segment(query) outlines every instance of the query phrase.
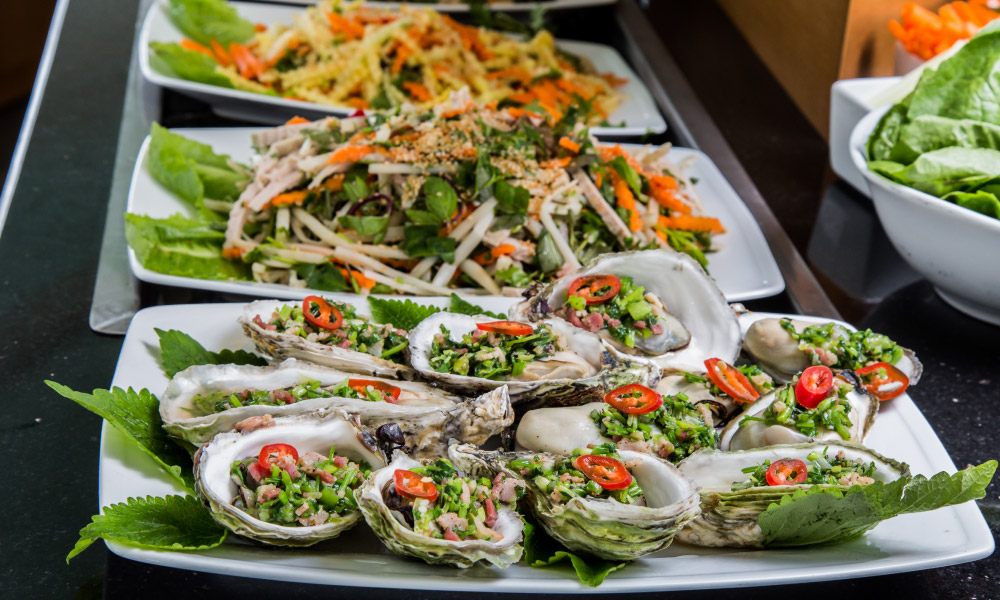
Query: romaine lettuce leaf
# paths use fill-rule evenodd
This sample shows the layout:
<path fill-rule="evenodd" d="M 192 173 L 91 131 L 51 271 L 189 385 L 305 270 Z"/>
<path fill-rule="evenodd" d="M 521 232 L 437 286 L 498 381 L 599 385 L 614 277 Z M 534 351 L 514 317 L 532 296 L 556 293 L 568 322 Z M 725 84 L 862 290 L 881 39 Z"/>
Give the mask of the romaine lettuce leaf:
<path fill-rule="evenodd" d="M 226 47 L 233 42 L 244 43 L 254 35 L 254 25 L 240 17 L 235 9 L 223 0 L 169 0 L 166 12 L 173 24 L 185 35 L 195 41 L 207 46 L 214 40 Z"/>
<path fill-rule="evenodd" d="M 177 330 L 170 330 L 166 331 L 155 328 L 159 341 L 161 353 L 160 359 L 161 365 L 166 375 L 171 378 L 177 373 L 191 366 L 210 364 L 231 364 L 264 366 L 268 364 L 264 358 L 243 350 L 233 350 L 225 349 L 217 353 L 206 350 L 203 346 L 187 334 Z"/>
<path fill-rule="evenodd" d="M 199 52 L 188 50 L 175 43 L 169 43 L 151 42 L 149 46 L 149 62 L 153 69 L 167 76 L 212 85 L 233 89 L 234 85 L 228 76 L 216 70 L 217 64 L 215 60 Z"/>
<path fill-rule="evenodd" d="M 227 155 L 216 154 L 210 146 L 190 140 L 153 123 L 151 130 L 147 166 L 153 178 L 177 196 L 196 205 L 203 197 L 234 200 L 238 197 L 248 178 L 245 172 L 234 170 Z"/>
<path fill-rule="evenodd" d="M 224 258 L 221 253 L 224 233 L 206 224 L 178 215 L 160 219 L 127 213 L 125 217 L 126 223 L 126 239 L 135 252 L 140 263 L 146 268 L 156 272 L 184 277 L 220 280 L 251 280 L 248 264 Z"/>

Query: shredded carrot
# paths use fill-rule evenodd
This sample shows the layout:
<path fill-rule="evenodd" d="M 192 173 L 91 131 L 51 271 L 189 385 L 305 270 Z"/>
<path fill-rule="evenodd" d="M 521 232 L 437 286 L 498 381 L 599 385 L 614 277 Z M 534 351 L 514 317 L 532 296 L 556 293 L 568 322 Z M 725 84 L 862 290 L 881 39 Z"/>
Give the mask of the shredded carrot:
<path fill-rule="evenodd" d="M 221 44 L 215 40 L 211 40 L 210 44 L 212 52 L 217 62 L 224 67 L 227 67 L 233 64 L 233 61 L 229 54 Z"/>
<path fill-rule="evenodd" d="M 334 12 L 325 12 L 326 16 L 329 22 L 331 32 L 335 34 L 342 32 L 347 40 L 360 39 L 364 37 L 365 28 L 364 25 L 353 19 L 348 19 Z"/>
<path fill-rule="evenodd" d="M 369 103 L 362 98 L 358 97 L 350 97 L 345 100 L 352 106 L 359 109 L 369 109 Z"/>
<path fill-rule="evenodd" d="M 650 195 L 663 207 L 675 212 L 682 214 L 690 214 L 692 211 L 691 207 L 686 204 L 670 189 L 658 186 L 650 186 Z"/>
<path fill-rule="evenodd" d="M 253 53 L 249 48 L 239 43 L 234 42 L 229 44 L 229 51 L 241 77 L 251 79 L 261 74 L 264 70 L 262 63 Z"/>
<path fill-rule="evenodd" d="M 515 246 L 510 244 L 502 244 L 492 249 L 484 251 L 484 252 L 473 258 L 475 262 L 481 265 L 486 265 L 491 264 L 497 260 L 501 256 L 508 255 L 512 253 L 516 250 Z"/>
<path fill-rule="evenodd" d="M 565 136 L 562 136 L 559 141 L 559 145 L 566 149 L 575 154 L 580 152 L 580 144 Z"/>
<path fill-rule="evenodd" d="M 267 30 L 267 26 L 265 24 L 261 23 L 255 23 L 254 28 L 255 32 L 263 32 Z"/>
<path fill-rule="evenodd" d="M 210 49 L 192 40 L 184 38 L 180 43 L 180 44 L 184 49 L 201 53 L 211 58 L 215 59 L 215 56 Z"/>
<path fill-rule="evenodd" d="M 716 233 L 725 233 L 725 229 L 717 218 L 700 216 L 684 215 L 671 216 L 673 217 L 660 216 L 657 221 L 657 224 L 666 229 L 675 229 L 689 231 L 706 231 Z"/>
<path fill-rule="evenodd" d="M 369 278 L 362 274 L 361 271 L 355 271 L 347 267 L 346 270 L 342 269 L 345 279 L 352 278 L 362 289 L 369 290 L 373 288 L 376 284 L 375 280 Z"/>
<path fill-rule="evenodd" d="M 433 97 L 426 87 L 419 83 L 411 81 L 403 82 L 402 86 L 410 95 L 413 99 L 423 102 L 430 101 Z"/>
<path fill-rule="evenodd" d="M 594 180 L 595 184 L 599 189 L 602 185 L 603 180 L 600 172 L 596 172 L 595 175 Z"/>
<path fill-rule="evenodd" d="M 627 78 L 623 78 L 617 77 L 613 72 L 601 73 L 600 76 L 612 86 L 620 86 L 625 84 L 629 81 Z"/>
<path fill-rule="evenodd" d="M 327 164 L 346 162 L 355 163 L 365 156 L 377 151 L 375 147 L 368 145 L 362 145 L 360 146 L 344 146 L 336 150 L 330 157 Z"/>
<path fill-rule="evenodd" d="M 340 191 L 343 187 L 343 182 L 345 178 L 345 174 L 342 173 L 333 175 L 327 179 L 322 183 L 320 187 L 324 187 L 329 189 L 332 191 Z"/>
<path fill-rule="evenodd" d="M 308 123 L 311 121 L 300 116 L 295 116 L 285 122 L 285 125 L 292 125 Z"/>
<path fill-rule="evenodd" d="M 297 190 L 280 194 L 272 198 L 269 204 L 271 206 L 300 205 L 304 199 L 311 193 L 307 190 Z"/>
<path fill-rule="evenodd" d="M 528 71 L 519 67 L 510 67 L 500 70 L 486 73 L 485 78 L 488 79 L 515 79 L 519 81 L 524 85 L 528 84 L 532 78 Z"/>
<path fill-rule="evenodd" d="M 440 118 L 445 119 L 451 118 L 457 116 L 466 112 L 473 107 L 473 103 L 469 102 L 462 107 L 441 113 Z"/>
<path fill-rule="evenodd" d="M 619 206 L 629 211 L 629 222 L 628 224 L 630 231 L 640 231 L 642 228 L 642 223 L 636 210 L 634 195 L 628 185 L 620 175 L 612 169 L 609 172 L 609 177 Z"/>
<path fill-rule="evenodd" d="M 240 259 L 245 254 L 246 250 L 242 247 L 234 246 L 235 247 L 223 248 L 222 253 L 223 257 L 230 259 Z"/>
<path fill-rule="evenodd" d="M 565 156 L 560 158 L 554 158 L 540 163 L 540 166 L 547 168 L 555 168 L 559 167 L 564 168 L 569 165 L 572 159 L 572 156 Z"/>
<path fill-rule="evenodd" d="M 924 59 L 928 59 L 950 48 L 957 40 L 970 38 L 976 34 L 981 27 L 998 18 L 1000 14 L 986 7 L 982 0 L 948 2 L 940 7 L 937 14 L 923 7 L 913 3 L 908 3 L 903 6 L 900 21 L 890 20 L 887 27 L 901 43 L 907 51 Z"/>
<path fill-rule="evenodd" d="M 608 162 L 612 160 L 617 156 L 621 156 L 626 162 L 630 166 L 639 173 L 644 173 L 642 168 L 636 159 L 622 149 L 620 145 L 616 144 L 612 146 L 600 146 L 598 149 L 599 156 L 603 162 Z"/>
<path fill-rule="evenodd" d="M 395 74 L 400 72 L 406 61 L 412 54 L 412 50 L 407 46 L 398 42 L 395 48 L 396 55 L 393 63 L 391 67 L 391 72 Z"/>

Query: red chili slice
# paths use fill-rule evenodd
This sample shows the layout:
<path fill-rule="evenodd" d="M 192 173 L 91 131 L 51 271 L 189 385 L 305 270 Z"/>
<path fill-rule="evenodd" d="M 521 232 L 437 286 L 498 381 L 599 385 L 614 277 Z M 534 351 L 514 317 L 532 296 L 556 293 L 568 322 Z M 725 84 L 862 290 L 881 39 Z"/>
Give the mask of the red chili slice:
<path fill-rule="evenodd" d="M 616 277 L 609 275 L 590 275 L 578 278 L 571 283 L 567 293 L 570 296 L 579 296 L 584 298 L 587 305 L 599 304 L 615 296 L 620 290 L 622 285 L 621 280 Z"/>
<path fill-rule="evenodd" d="M 623 413 L 630 414 L 645 414 L 653 411 L 663 405 L 662 396 L 653 390 L 635 382 L 615 389 L 607 393 L 604 398 L 605 402 Z"/>
<path fill-rule="evenodd" d="M 366 394 L 366 388 L 370 387 L 383 394 L 384 401 L 395 404 L 398 403 L 398 398 L 401 392 L 401 388 L 389 384 L 378 380 L 352 379 L 348 379 L 348 384 L 353 390 L 362 395 Z"/>
<path fill-rule="evenodd" d="M 529 325 L 522 323 L 511 321 L 495 321 L 497 322 L 479 323 L 476 324 L 477 329 L 482 331 L 517 336 L 531 335 L 535 330 Z"/>
<path fill-rule="evenodd" d="M 893 365 L 883 362 L 879 362 L 856 370 L 857 374 L 861 377 L 865 390 L 876 397 L 881 401 L 892 399 L 902 394 L 908 388 L 909 380 L 905 374 Z"/>
<path fill-rule="evenodd" d="M 271 473 L 271 465 L 280 461 L 284 456 L 289 455 L 297 462 L 299 457 L 297 450 L 293 446 L 286 444 L 278 443 L 264 446 L 259 453 L 258 462 L 260 467 L 267 473 Z"/>
<path fill-rule="evenodd" d="M 807 465 L 802 460 L 796 459 L 782 459 L 772 463 L 766 473 L 766 481 L 770 486 L 791 485 L 802 483 L 806 481 L 808 473 Z"/>
<path fill-rule="evenodd" d="M 833 374 L 830 368 L 822 365 L 808 367 L 800 376 L 795 389 L 796 400 L 799 404 L 808 409 L 813 409 L 825 398 L 833 386 Z"/>
<path fill-rule="evenodd" d="M 611 457 L 602 455 L 585 454 L 578 457 L 574 462 L 575 466 L 589 478 L 606 489 L 622 489 L 628 487 L 634 479 L 623 463 Z"/>
<path fill-rule="evenodd" d="M 759 394 L 749 381 L 739 370 L 718 358 L 711 358 L 704 361 L 708 376 L 723 392 L 731 397 L 739 404 L 751 403 L 759 398 Z"/>
<path fill-rule="evenodd" d="M 315 296 L 308 296 L 303 301 L 302 308 L 305 319 L 311 324 L 317 327 L 330 330 L 334 330 L 339 329 L 342 324 L 343 318 L 341 311 L 321 297 Z M 313 314 L 312 304 L 318 305 L 318 316 Z"/>
<path fill-rule="evenodd" d="M 438 498 L 439 492 L 435 484 L 430 481 L 423 481 L 423 476 L 408 470 L 398 469 L 394 472 L 394 482 L 397 494 L 410 499 L 423 498 L 432 502 Z"/>

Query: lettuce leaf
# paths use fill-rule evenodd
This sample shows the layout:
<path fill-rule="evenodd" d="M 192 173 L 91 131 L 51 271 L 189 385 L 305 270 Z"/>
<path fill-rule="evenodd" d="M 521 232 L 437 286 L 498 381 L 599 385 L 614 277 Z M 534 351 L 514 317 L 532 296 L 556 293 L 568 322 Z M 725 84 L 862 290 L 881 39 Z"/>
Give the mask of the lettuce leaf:
<path fill-rule="evenodd" d="M 983 497 L 997 467 L 997 461 L 993 460 L 961 471 L 953 475 L 942 472 L 929 479 L 921 475 L 909 479 L 901 478 L 889 483 L 876 482 L 866 486 L 855 486 L 842 493 L 839 489 L 816 486 L 782 497 L 779 503 L 772 504 L 757 518 L 768 546 L 798 546 L 844 542 L 856 538 L 882 521 L 901 514 L 929 511 Z"/>
<path fill-rule="evenodd" d="M 223 0 L 169 0 L 166 12 L 172 23 L 187 37 L 206 46 L 214 40 L 226 47 L 232 42 L 243 43 L 249 40 L 254 34 L 254 25 L 240 17 L 235 9 Z"/>
<path fill-rule="evenodd" d="M 922 115 L 933 115 L 955 119 L 972 119 L 1000 125 L 1000 33 L 994 29 L 979 34 L 972 39 L 956 54 L 922 77 L 913 93 L 908 114 L 910 120 Z"/>
<path fill-rule="evenodd" d="M 149 46 L 149 61 L 152 68 L 166 76 L 233 89 L 234 85 L 228 76 L 216 70 L 217 64 L 215 60 L 199 52 L 188 50 L 175 43 L 169 43 L 151 42 Z"/>
<path fill-rule="evenodd" d="M 46 384 L 58 393 L 100 416 L 147 454 L 166 472 L 189 490 L 193 490 L 192 464 L 190 455 L 173 441 L 163 429 L 159 411 L 159 399 L 146 389 L 137 392 L 130 388 L 126 391 L 119 388 L 93 390 L 92 394 L 78 392 L 56 382 L 45 380 Z"/>
<path fill-rule="evenodd" d="M 953 202 L 961 207 L 969 209 L 1000 220 L 1000 199 L 993 193 L 981 190 L 974 193 L 960 192 L 955 192 L 944 196 L 944 199 Z"/>
<path fill-rule="evenodd" d="M 912 120 L 901 128 L 898 138 L 889 153 L 889 160 L 906 164 L 911 163 L 924 153 L 948 147 L 979 148 L 991 148 L 1000 151 L 1000 126 L 988 123 L 967 119 L 953 119 L 924 114 Z"/>
<path fill-rule="evenodd" d="M 126 503 L 120 503 L 105 507 L 102 514 L 93 516 L 92 522 L 80 531 L 80 539 L 66 558 L 67 563 L 99 538 L 135 547 L 166 550 L 203 550 L 217 547 L 226 539 L 227 531 L 215 523 L 207 509 L 198 499 L 191 496 L 170 495 L 165 497 L 128 498 Z"/>
<path fill-rule="evenodd" d="M 225 349 L 217 353 L 206 350 L 203 346 L 190 336 L 178 330 L 171 330 L 165 331 L 158 328 L 153 329 L 158 335 L 161 354 L 160 361 L 165 374 L 171 378 L 177 373 L 191 366 L 210 364 L 231 364 L 264 366 L 268 364 L 264 358 L 243 350 L 233 350 Z"/>
<path fill-rule="evenodd" d="M 409 330 L 431 315 L 441 311 L 441 309 L 431 306 L 418 304 L 409 299 L 403 300 L 384 299 L 369 297 L 368 301 L 372 312 L 372 320 L 377 323 L 386 324 L 391 324 L 400 329 Z"/>
<path fill-rule="evenodd" d="M 154 122 L 151 129 L 147 166 L 153 178 L 177 196 L 195 205 L 205 197 L 236 200 L 248 179 L 247 174 L 232 169 L 229 156 L 216 154 L 211 147 L 173 133 Z"/>
<path fill-rule="evenodd" d="M 570 552 L 553 539 L 539 526 L 525 519 L 524 524 L 524 561 L 533 568 L 544 568 L 569 560 L 580 581 L 588 586 L 595 587 L 599 586 L 609 574 L 627 566 L 629 562 L 620 562 L 610 561 L 594 557 L 583 556 Z"/>
<path fill-rule="evenodd" d="M 162 219 L 127 213 L 125 217 L 127 242 L 135 252 L 140 263 L 146 268 L 156 272 L 184 277 L 220 280 L 251 280 L 249 265 L 242 262 L 228 260 L 222 256 L 223 232 L 202 222 L 189 219 L 178 214 Z"/>
<path fill-rule="evenodd" d="M 971 191 L 1000 177 L 1000 150 L 980 148 L 947 147 L 921 154 L 913 163 L 891 174 L 892 179 L 914 188 L 939 197 L 955 191 Z"/>

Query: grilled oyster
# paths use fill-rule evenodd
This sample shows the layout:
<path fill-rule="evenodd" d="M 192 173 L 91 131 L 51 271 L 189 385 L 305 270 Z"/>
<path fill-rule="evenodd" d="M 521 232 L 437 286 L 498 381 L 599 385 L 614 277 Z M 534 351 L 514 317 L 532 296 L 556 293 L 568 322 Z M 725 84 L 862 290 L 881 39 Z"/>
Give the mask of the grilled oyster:
<path fill-rule="evenodd" d="M 819 323 L 796 319 L 765 318 L 757 320 L 750 325 L 744 337 L 743 346 L 748 355 L 780 383 L 789 382 L 794 375 L 815 364 L 824 364 L 833 367 L 856 369 L 868 362 L 884 361 L 894 365 L 908 377 L 910 384 L 917 384 L 922 373 L 922 366 L 913 351 L 898 346 L 884 335 L 876 334 L 868 330 L 855 333 L 836 323 Z M 796 339 L 789 329 L 794 329 L 796 335 L 807 334 L 803 339 Z M 849 358 L 863 353 L 863 358 Z M 808 334 L 815 331 L 815 337 Z"/>
<path fill-rule="evenodd" d="M 267 491 L 243 467 L 235 468 L 239 473 L 234 473 L 234 462 L 258 456 L 264 447 L 273 444 L 286 444 L 296 448 L 299 460 L 311 452 L 326 456 L 334 446 L 339 457 L 380 469 L 385 463 L 375 448 L 375 438 L 371 433 L 361 430 L 340 415 L 332 415 L 322 418 L 306 415 L 274 419 L 272 426 L 245 433 L 222 433 L 202 446 L 194 457 L 195 490 L 209 507 L 215 520 L 234 533 L 272 545 L 305 546 L 336 537 L 356 524 L 361 515 L 348 499 L 346 504 L 335 501 L 330 505 L 321 498 L 311 501 L 317 511 L 305 510 L 302 515 L 310 514 L 310 522 L 323 522 L 315 525 L 301 525 L 298 521 L 299 515 L 292 515 L 292 525 L 271 522 L 250 514 L 247 510 L 260 510 Z M 326 511 L 326 506 L 335 506 L 342 512 Z M 310 468 L 301 464 L 295 469 L 304 471 Z M 300 499 L 303 505 L 310 504 Z"/>
<path fill-rule="evenodd" d="M 820 457 L 828 464 L 845 460 L 851 468 L 865 467 L 866 474 L 841 470 L 842 475 L 832 477 L 837 483 L 818 484 L 847 490 L 852 485 L 879 481 L 888 482 L 910 475 L 908 466 L 880 455 L 860 445 L 844 442 L 830 442 L 772 446 L 744 451 L 729 452 L 706 450 L 696 453 L 678 464 L 679 471 L 701 489 L 701 514 L 678 533 L 678 539 L 692 545 L 715 547 L 765 547 L 765 538 L 756 520 L 771 504 L 779 502 L 782 496 L 813 487 L 810 483 L 770 486 L 766 482 L 757 486 L 743 469 L 785 459 L 798 459 L 818 466 L 818 461 L 810 460 L 810 455 Z"/>
<path fill-rule="evenodd" d="M 790 444 L 821 440 L 846 440 L 857 443 L 863 443 L 876 417 L 880 403 L 875 397 L 864 391 L 856 374 L 852 371 L 834 369 L 834 395 L 839 388 L 842 400 L 835 401 L 832 396 L 815 407 L 814 418 L 804 419 L 800 414 L 805 409 L 795 401 L 795 384 L 786 384 L 761 397 L 730 421 L 721 433 L 719 447 L 723 450 L 743 450 L 779 444 Z M 831 416 L 829 421 L 841 422 L 842 431 L 831 429 L 818 414 L 831 409 L 838 412 L 837 405 L 843 405 L 843 413 Z M 844 416 L 849 423 L 842 422 Z"/>
<path fill-rule="evenodd" d="M 357 501 L 367 523 L 388 548 L 397 554 L 418 558 L 432 564 L 447 564 L 464 568 L 479 562 L 486 562 L 504 568 L 520 560 L 523 550 L 521 543 L 523 524 L 511 502 L 492 504 L 494 515 L 489 515 L 489 508 L 483 508 L 483 514 L 473 505 L 463 518 L 454 513 L 444 513 L 432 519 L 435 501 L 444 486 L 439 483 L 435 488 L 434 499 L 418 498 L 409 500 L 396 491 L 396 470 L 409 471 L 426 465 L 397 452 L 390 465 L 375 472 L 356 494 Z M 452 529 L 461 525 L 463 520 L 466 527 L 472 527 L 491 539 L 459 539 Z M 439 533 L 446 537 L 449 531 L 455 539 L 433 537 Z M 485 493 L 486 498 L 482 503 L 496 499 Z M 434 484 L 429 475 L 422 481 Z M 468 490 L 469 483 L 457 482 Z M 447 480 L 455 482 L 457 473 Z M 470 493 L 470 502 L 475 502 L 475 496 Z"/>
<path fill-rule="evenodd" d="M 545 344 L 545 357 L 527 362 L 520 374 L 512 377 L 507 373 L 495 379 L 458 373 L 473 373 L 469 370 L 470 358 L 462 368 L 457 360 L 451 364 L 440 358 L 440 349 L 453 343 L 463 343 L 463 336 L 470 335 L 485 346 L 492 335 L 479 330 L 476 326 L 496 321 L 488 317 L 441 312 L 428 317 L 412 330 L 409 336 L 411 365 L 421 375 L 441 386 L 459 393 L 477 393 L 504 385 L 508 385 L 512 402 L 521 410 L 538 405 L 573 405 L 601 398 L 605 392 L 626 383 L 639 382 L 654 386 L 660 375 L 652 366 L 621 359 L 605 349 L 596 335 L 580 330 L 559 319 L 547 320 L 535 325 L 535 333 L 521 337 L 534 340 L 540 332 L 552 342 Z M 504 343 L 498 341 L 496 345 L 483 349 L 497 365 L 506 366 L 513 363 L 500 346 Z M 457 356 L 464 351 L 458 348 L 452 356 Z M 491 356 L 499 350 L 500 356 Z"/>
<path fill-rule="evenodd" d="M 604 341 L 618 351 L 647 358 L 661 367 L 703 372 L 705 359 L 715 357 L 732 363 L 739 352 L 740 330 L 737 318 L 717 286 L 697 263 L 687 255 L 669 250 L 649 250 L 602 255 L 583 268 L 548 285 L 534 290 L 534 295 L 510 309 L 511 318 L 534 320 L 560 315 L 571 320 L 575 325 L 597 331 Z M 609 275 L 618 279 L 622 286 L 642 286 L 646 294 L 630 299 L 624 288 L 606 299 L 577 310 L 567 304 L 568 295 L 575 282 L 583 278 Z M 608 318 L 599 318 L 613 312 Z"/>
<path fill-rule="evenodd" d="M 391 348 L 386 348 L 383 340 L 355 348 L 338 346 L 348 343 L 347 338 L 342 337 L 334 330 L 306 333 L 302 326 L 312 327 L 301 318 L 301 303 L 276 300 L 263 300 L 250 303 L 244 307 L 244 316 L 239 320 L 245 333 L 252 339 L 260 352 L 276 360 L 296 358 L 353 373 L 397 379 L 413 379 L 415 374 L 405 363 L 407 353 L 405 345 L 396 344 Z M 390 325 L 373 324 L 352 305 L 340 304 L 347 313 L 339 330 L 348 335 L 347 329 L 354 331 L 359 329 L 366 330 L 370 326 L 376 337 L 402 340 L 405 331 L 396 329 Z M 279 322 L 286 331 L 281 331 L 272 324 L 272 320 Z M 285 306 L 289 307 L 287 316 L 283 316 L 282 310 Z M 291 332 L 301 330 L 304 335 Z"/>
<path fill-rule="evenodd" d="M 618 455 L 642 492 L 640 497 L 631 496 L 632 485 L 617 491 L 627 495 L 635 503 L 624 503 L 608 497 L 606 489 L 596 498 L 584 493 L 567 498 L 558 488 L 568 488 L 560 478 L 559 484 L 541 476 L 521 475 L 521 465 L 540 465 L 543 469 L 558 466 L 563 459 L 577 460 L 571 456 L 545 453 L 484 451 L 468 445 L 458 445 L 450 447 L 449 454 L 456 466 L 473 474 L 504 474 L 512 478 L 524 478 L 532 512 L 549 534 L 570 549 L 611 560 L 631 560 L 659 550 L 669 545 L 677 532 L 699 514 L 699 499 L 695 486 L 672 465 L 650 455 L 623 450 Z M 610 449 L 606 446 L 597 449 L 577 451 L 586 454 Z"/>

